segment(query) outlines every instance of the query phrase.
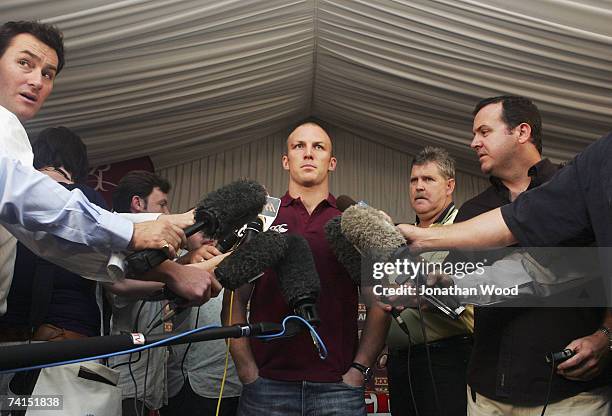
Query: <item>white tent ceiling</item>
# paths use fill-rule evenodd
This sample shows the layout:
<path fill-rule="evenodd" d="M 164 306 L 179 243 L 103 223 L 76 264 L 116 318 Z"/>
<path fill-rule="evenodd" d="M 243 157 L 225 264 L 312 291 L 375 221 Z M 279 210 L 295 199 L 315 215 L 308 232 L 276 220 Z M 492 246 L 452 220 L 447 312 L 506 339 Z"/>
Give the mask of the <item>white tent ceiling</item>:
<path fill-rule="evenodd" d="M 557 160 L 568 159 L 612 127 L 612 3 L 608 0 L 441 0 L 437 1 L 347 0 L 263 1 L 230 0 L 3 0 L 0 4 L 2 21 L 38 18 L 58 25 L 65 35 L 68 62 L 41 114 L 27 125 L 32 137 L 42 128 L 62 124 L 77 130 L 87 142 L 92 162 L 100 164 L 150 154 L 160 168 L 238 145 L 281 129 L 311 115 L 410 154 L 427 143 L 447 147 L 466 171 L 478 172 L 476 160 L 468 146 L 471 136 L 471 110 L 478 98 L 505 93 L 531 96 L 544 114 L 545 154 Z"/>

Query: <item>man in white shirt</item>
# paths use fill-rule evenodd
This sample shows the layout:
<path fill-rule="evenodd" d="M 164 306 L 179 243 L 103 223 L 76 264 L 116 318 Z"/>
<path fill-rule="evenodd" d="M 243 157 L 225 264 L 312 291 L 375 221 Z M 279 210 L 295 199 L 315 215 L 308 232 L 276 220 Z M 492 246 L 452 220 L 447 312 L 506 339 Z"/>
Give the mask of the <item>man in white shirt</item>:
<path fill-rule="evenodd" d="M 52 90 L 54 79 L 64 65 L 62 35 L 55 27 L 34 22 L 9 22 L 0 26 L 0 226 L 0 278 L 0 314 L 4 314 L 6 297 L 12 278 L 15 255 L 15 240 L 10 234 L 14 235 L 36 253 L 77 273 L 102 280 L 110 280 L 103 272 L 106 260 L 93 251 L 107 254 L 112 250 L 164 248 L 173 256 L 185 238 L 182 228 L 193 223 L 192 215 L 168 217 L 161 221 L 149 221 L 137 224 L 101 209 L 89 203 L 81 192 L 70 192 L 32 168 L 32 150 L 22 123 L 34 117 Z M 210 298 L 212 281 L 209 273 L 170 262 L 166 262 L 147 278 L 165 281 L 173 291 L 194 304 L 200 304 Z"/>

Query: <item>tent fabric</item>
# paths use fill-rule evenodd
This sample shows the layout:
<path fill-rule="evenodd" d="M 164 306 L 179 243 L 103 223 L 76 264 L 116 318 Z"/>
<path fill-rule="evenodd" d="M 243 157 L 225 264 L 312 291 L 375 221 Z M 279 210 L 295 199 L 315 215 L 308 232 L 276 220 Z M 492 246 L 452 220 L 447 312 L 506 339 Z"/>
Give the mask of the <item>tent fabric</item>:
<path fill-rule="evenodd" d="M 478 98 L 505 93 L 526 95 L 534 99 L 544 115 L 545 154 L 556 160 L 567 160 L 610 129 L 612 101 L 612 3 L 593 0 L 481 0 L 284 0 L 280 1 L 218 0 L 5 0 L 0 3 L 0 15 L 3 21 L 38 18 L 58 25 L 64 31 L 68 62 L 42 112 L 26 126 L 32 137 L 45 126 L 66 125 L 80 133 L 88 145 L 93 164 L 107 163 L 150 154 L 160 169 L 221 152 L 277 132 L 311 115 L 353 132 L 366 139 L 413 154 L 425 144 L 443 145 L 457 158 L 460 169 L 478 175 L 478 164 L 468 145 L 471 138 L 471 110 Z"/>
<path fill-rule="evenodd" d="M 409 181 L 412 156 L 369 140 L 364 139 L 344 129 L 324 124 L 333 141 L 333 152 L 338 161 L 336 170 L 330 175 L 330 190 L 337 196 L 343 194 L 348 195 L 357 200 L 364 199 L 369 205 L 385 210 L 396 222 L 412 222 L 416 219 L 409 200 Z M 184 212 L 206 193 L 240 177 L 248 177 L 256 180 L 263 184 L 272 196 L 282 197 L 287 190 L 288 174 L 281 166 L 281 156 L 286 153 L 286 141 L 291 129 L 287 129 L 226 151 L 203 157 L 199 159 L 158 170 L 158 174 L 168 179 L 173 186 L 169 195 L 172 212 Z M 490 185 L 489 181 L 477 176 L 457 171 L 454 202 L 458 206 Z"/>

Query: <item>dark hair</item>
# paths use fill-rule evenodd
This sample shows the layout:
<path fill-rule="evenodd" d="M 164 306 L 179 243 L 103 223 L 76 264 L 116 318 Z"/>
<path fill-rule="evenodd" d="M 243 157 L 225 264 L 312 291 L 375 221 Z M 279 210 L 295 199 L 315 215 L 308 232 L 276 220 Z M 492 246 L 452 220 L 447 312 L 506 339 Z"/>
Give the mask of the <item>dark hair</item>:
<path fill-rule="evenodd" d="M 70 173 L 74 182 L 79 183 L 85 182 L 87 178 L 89 166 L 86 146 L 78 135 L 66 127 L 60 126 L 61 127 L 48 128 L 40 132 L 37 139 L 32 145 L 34 156 L 34 168 L 39 169 L 46 167 L 51 167 L 58 168 L 63 166 L 66 171 Z"/>
<path fill-rule="evenodd" d="M 113 192 L 113 208 L 116 212 L 125 213 L 131 212 L 131 201 L 133 196 L 138 196 L 145 199 L 152 193 L 155 187 L 159 188 L 161 192 L 168 193 L 171 187 L 169 182 L 165 179 L 151 172 L 142 170 L 136 170 L 128 173 L 120 180 Z"/>
<path fill-rule="evenodd" d="M 445 149 L 438 147 L 426 146 L 414 157 L 411 167 L 424 165 L 430 162 L 436 163 L 441 174 L 447 179 L 455 178 L 455 162 L 454 160 Z"/>
<path fill-rule="evenodd" d="M 530 124 L 532 141 L 541 155 L 542 151 L 542 125 L 540 112 L 535 104 L 526 97 L 505 95 L 501 96 L 486 98 L 477 103 L 472 114 L 474 117 L 484 107 L 491 104 L 502 102 L 502 112 L 501 116 L 502 120 L 510 130 L 522 123 Z"/>
<path fill-rule="evenodd" d="M 48 46 L 55 50 L 58 60 L 57 74 L 59 74 L 65 63 L 64 56 L 63 34 L 55 26 L 35 21 L 22 21 L 14 22 L 10 21 L 3 24 L 0 28 L 0 58 L 2 57 L 9 46 L 13 38 L 18 35 L 24 33 L 30 34 Z"/>

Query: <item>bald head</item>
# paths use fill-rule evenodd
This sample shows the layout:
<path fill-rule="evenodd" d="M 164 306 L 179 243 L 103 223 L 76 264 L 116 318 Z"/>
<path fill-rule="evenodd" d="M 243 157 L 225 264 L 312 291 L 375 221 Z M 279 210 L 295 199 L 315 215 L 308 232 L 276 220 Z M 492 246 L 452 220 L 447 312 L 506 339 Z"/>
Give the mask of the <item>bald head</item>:
<path fill-rule="evenodd" d="M 313 122 L 307 122 L 298 126 L 292 131 L 287 140 L 287 153 L 283 158 L 283 168 L 290 172 L 290 185 L 293 183 L 303 186 L 309 187 L 323 184 L 327 185 L 327 180 L 328 172 L 333 171 L 336 165 L 336 161 L 332 154 L 332 144 L 331 139 L 325 130 L 320 126 Z"/>
<path fill-rule="evenodd" d="M 287 141 L 287 145 L 288 149 L 291 141 L 297 137 L 301 138 L 306 137 L 315 137 L 321 140 L 328 142 L 329 149 L 331 153 L 332 148 L 332 144 L 330 136 L 327 133 L 321 126 L 314 122 L 306 122 L 299 125 L 292 131 L 288 137 Z"/>

